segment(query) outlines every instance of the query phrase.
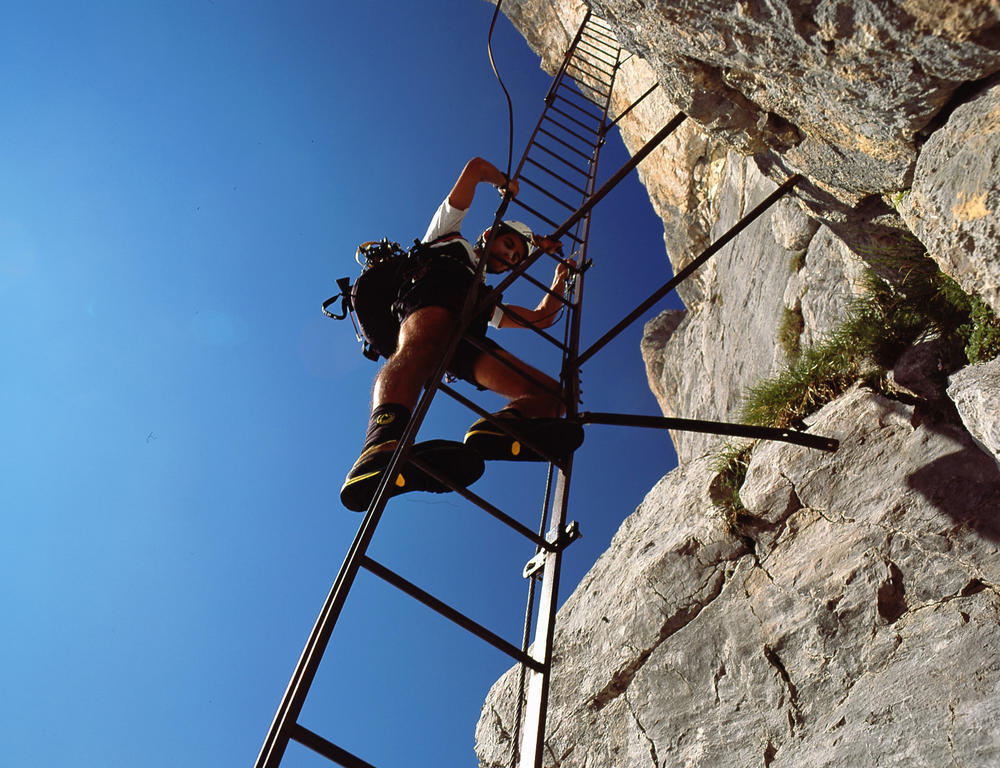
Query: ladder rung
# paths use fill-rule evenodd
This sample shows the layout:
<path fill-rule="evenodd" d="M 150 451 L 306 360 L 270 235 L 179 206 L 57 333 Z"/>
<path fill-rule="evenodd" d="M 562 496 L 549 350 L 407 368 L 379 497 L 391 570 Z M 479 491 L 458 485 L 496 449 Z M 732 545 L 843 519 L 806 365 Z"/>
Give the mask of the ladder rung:
<path fill-rule="evenodd" d="M 375 768 L 375 767 L 295 722 L 290 738 L 311 749 L 326 758 L 346 768 Z"/>
<path fill-rule="evenodd" d="M 575 166 L 552 150 L 546 147 L 537 140 L 533 142 L 533 146 L 546 153 L 557 160 L 561 162 L 570 169 L 586 177 L 590 176 L 589 175 L 587 170 L 583 170 Z"/>
<path fill-rule="evenodd" d="M 609 64 L 606 61 L 585 51 L 578 51 L 574 56 L 574 60 L 585 64 L 609 77 L 614 76 L 614 63 L 609 63 L 610 70 L 604 68 L 598 65 L 598 62 Z"/>
<path fill-rule="evenodd" d="M 542 329 L 530 324 L 526 323 L 524 327 L 540 336 L 544 339 L 564 352 L 568 352 L 568 347 Z M 498 305 L 504 308 L 510 315 L 516 319 L 524 320 L 515 311 L 498 302 Z M 558 295 L 550 292 L 551 295 L 556 296 Z M 562 311 L 561 307 L 558 311 Z"/>
<path fill-rule="evenodd" d="M 614 68 L 615 64 L 614 60 L 607 59 L 600 55 L 605 52 L 585 40 L 581 40 L 579 45 L 585 46 L 595 52 L 593 53 L 586 52 L 590 55 Z"/>
<path fill-rule="evenodd" d="M 611 39 L 606 37 L 603 40 L 601 36 L 590 35 L 585 31 L 581 37 L 582 40 L 589 40 L 595 46 L 599 48 L 603 48 L 613 55 L 617 55 L 616 50 L 618 47 L 616 39 L 613 44 L 605 41 Z"/>
<path fill-rule="evenodd" d="M 605 39 L 617 46 L 618 42 L 617 38 L 613 30 L 609 26 L 605 26 L 598 24 L 590 23 L 584 31 L 584 36 L 591 34 L 596 35 L 597 37 Z"/>
<path fill-rule="evenodd" d="M 530 441 L 521 433 L 504 420 L 480 408 L 470 401 L 458 400 L 464 404 L 507 435 L 522 443 L 523 446 L 536 453 L 543 459 L 561 470 L 565 469 L 565 460 L 560 460 L 540 448 L 537 443 Z M 514 371 L 519 375 L 537 382 L 537 378 L 531 377 L 524 369 L 523 364 L 516 364 L 506 357 L 501 356 L 496 348 L 486 346 L 480 339 L 467 335 L 464 339 L 482 352 L 489 355 L 506 367 Z M 549 388 L 542 385 L 543 389 L 556 397 L 559 401 L 566 402 L 562 391 L 554 392 Z M 456 392 L 456 400 L 460 397 Z M 452 483 L 444 483 L 450 487 Z M 427 467 L 420 467 L 426 471 Z"/>
<path fill-rule="evenodd" d="M 431 468 L 421 464 L 417 461 L 411 462 L 437 480 L 450 487 L 461 496 L 534 543 L 539 547 L 548 551 L 555 551 L 556 547 L 527 527 L 478 495 L 464 487 L 454 486 Z M 440 383 L 439 389 L 477 413 L 484 417 L 490 414 L 462 396 L 446 384 Z"/>
<path fill-rule="evenodd" d="M 554 228 L 558 228 L 560 225 L 532 207 L 526 204 L 517 198 L 512 198 L 511 203 L 516 205 L 530 213 Z M 568 232 L 563 235 L 568 236 L 579 244 L 583 244 L 583 240 Z"/>
<path fill-rule="evenodd" d="M 543 291 L 559 301 L 567 307 L 573 307 L 573 302 L 567 299 L 562 295 L 552 291 L 551 288 L 541 281 L 538 280 L 526 272 L 519 276 L 530 282 Z M 557 345 L 565 350 L 566 346 L 554 339 L 550 339 Z M 552 255 L 552 258 L 559 261 L 560 257 Z"/>
<path fill-rule="evenodd" d="M 544 672 L 544 666 L 520 649 L 440 600 L 366 555 L 361 558 L 361 566 L 373 574 L 417 600 L 423 603 L 436 612 L 497 648 L 536 672 Z"/>
<path fill-rule="evenodd" d="M 598 123 L 602 121 L 601 117 L 590 112 L 586 109 L 567 98 L 556 93 L 554 99 L 562 101 Z"/>
<path fill-rule="evenodd" d="M 518 176 L 519 182 L 527 184 L 555 202 L 561 205 L 570 211 L 574 211 L 578 207 L 564 201 L 548 191 L 544 188 L 530 179 L 526 177 L 522 174 Z"/>
<path fill-rule="evenodd" d="M 561 115 L 581 128 L 597 136 L 601 135 L 599 131 L 578 120 L 565 111 L 553 105 L 549 105 L 549 109 Z"/>
<path fill-rule="evenodd" d="M 567 81 L 562 81 L 559 87 L 553 90 L 550 99 L 545 103 L 549 104 L 556 99 L 561 99 L 575 105 L 580 109 L 584 109 L 595 121 L 600 122 L 602 118 L 591 113 L 577 102 L 572 99 L 582 98 L 585 104 L 597 106 L 603 111 L 603 106 L 595 102 L 594 100 L 583 93 L 576 79 L 571 75 Z"/>
<path fill-rule="evenodd" d="M 609 88 L 611 83 L 602 79 L 591 72 L 582 69 L 572 62 L 570 62 L 567 67 L 567 71 L 572 69 L 590 80 L 586 83 L 592 90 L 597 90 L 594 86 L 595 83 L 604 87 L 605 88 Z M 603 91 L 601 95 L 604 95 Z"/>
<path fill-rule="evenodd" d="M 605 100 L 608 98 L 610 91 L 602 91 L 595 85 L 600 85 L 606 88 L 610 87 L 610 84 L 599 80 L 588 73 L 578 68 L 571 64 L 567 67 L 567 71 L 571 68 L 576 70 L 580 76 L 579 78 L 574 77 L 578 84 L 591 90 L 598 96 Z"/>
<path fill-rule="evenodd" d="M 575 64 L 571 63 L 567 69 L 571 68 L 580 75 L 578 76 L 573 76 L 575 82 L 579 83 L 582 77 L 587 85 L 597 91 L 595 85 L 603 86 L 606 89 L 610 89 L 613 83 L 613 77 L 606 79 L 602 78 L 603 73 L 599 74 L 586 69 L 582 69 Z"/>
<path fill-rule="evenodd" d="M 598 36 L 613 42 L 617 45 L 618 43 L 617 37 L 613 29 L 609 26 L 600 24 L 591 23 L 588 25 L 590 31 Z"/>
<path fill-rule="evenodd" d="M 587 194 L 586 190 L 582 189 L 545 166 L 544 166 L 531 158 L 526 157 L 525 160 L 561 182 L 572 189 L 578 192 L 583 196 Z"/>
<path fill-rule="evenodd" d="M 551 123 L 566 133 L 573 136 L 580 141 L 586 146 L 592 149 L 596 146 L 596 142 L 593 140 L 580 135 L 570 128 L 548 116 L 549 109 L 547 110 L 544 119 Z"/>
<path fill-rule="evenodd" d="M 592 163 L 593 157 L 589 156 L 578 148 L 572 145 L 550 132 L 540 127 L 539 132 L 549 137 L 563 146 L 584 158 L 588 163 L 588 167 Z"/>

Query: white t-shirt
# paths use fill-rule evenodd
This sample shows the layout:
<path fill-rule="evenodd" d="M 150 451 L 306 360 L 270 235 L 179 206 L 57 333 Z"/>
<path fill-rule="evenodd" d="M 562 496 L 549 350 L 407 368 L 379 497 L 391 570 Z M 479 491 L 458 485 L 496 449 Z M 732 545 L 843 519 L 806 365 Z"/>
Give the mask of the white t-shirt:
<path fill-rule="evenodd" d="M 446 197 L 434 214 L 422 241 L 427 243 L 448 234 L 459 232 L 467 212 L 468 211 L 453 207 Z M 466 248 L 472 268 L 477 270 L 479 263 L 479 258 L 471 244 L 464 237 L 458 241 Z M 494 327 L 498 327 L 503 314 L 499 305 L 495 308 L 489 324 Z"/>

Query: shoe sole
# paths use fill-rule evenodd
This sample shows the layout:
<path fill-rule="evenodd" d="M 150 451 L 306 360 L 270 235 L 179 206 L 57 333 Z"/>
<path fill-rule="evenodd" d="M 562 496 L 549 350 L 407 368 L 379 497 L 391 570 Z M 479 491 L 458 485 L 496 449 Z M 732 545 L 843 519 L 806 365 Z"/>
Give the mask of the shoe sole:
<path fill-rule="evenodd" d="M 410 456 L 459 487 L 465 487 L 476 481 L 485 471 L 483 459 L 477 451 L 459 442 L 444 440 L 433 440 L 415 444 Z M 392 453 L 385 452 L 384 461 L 380 456 L 353 476 L 349 474 L 340 491 L 341 503 L 349 510 L 359 512 L 366 511 L 370 505 Z M 438 481 L 408 462 L 399 469 L 394 482 L 387 487 L 389 497 L 417 491 L 436 493 L 447 493 L 453 489 Z"/>
<path fill-rule="evenodd" d="M 525 439 L 536 445 L 541 450 L 558 459 L 566 458 L 583 443 L 584 433 L 581 425 L 564 419 L 547 418 L 543 419 L 519 419 L 510 419 L 512 428 L 522 433 Z M 516 438 L 502 431 L 484 418 L 471 426 L 465 437 L 465 444 L 479 452 L 485 460 L 530 461 L 547 461 L 544 457 L 529 448 Z"/>

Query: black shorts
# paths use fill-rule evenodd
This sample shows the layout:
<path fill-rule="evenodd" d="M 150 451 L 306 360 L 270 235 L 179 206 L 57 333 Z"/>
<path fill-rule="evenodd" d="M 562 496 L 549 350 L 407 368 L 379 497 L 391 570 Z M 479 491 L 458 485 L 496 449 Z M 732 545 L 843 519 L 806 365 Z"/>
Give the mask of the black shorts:
<path fill-rule="evenodd" d="M 430 261 L 422 273 L 409 288 L 405 289 L 393 304 L 393 311 L 400 323 L 416 310 L 431 306 L 443 307 L 454 313 L 456 318 L 460 315 L 466 294 L 474 279 L 474 274 L 463 264 L 451 258 L 441 257 Z M 484 389 L 474 378 L 474 365 L 482 350 L 464 338 L 459 344 L 448 369 L 448 373 Z M 485 336 L 492 310 L 488 310 L 472 321 L 466 335 L 474 338 L 478 344 L 488 349 L 501 349 L 500 345 Z M 480 285 L 479 299 L 490 289 Z"/>

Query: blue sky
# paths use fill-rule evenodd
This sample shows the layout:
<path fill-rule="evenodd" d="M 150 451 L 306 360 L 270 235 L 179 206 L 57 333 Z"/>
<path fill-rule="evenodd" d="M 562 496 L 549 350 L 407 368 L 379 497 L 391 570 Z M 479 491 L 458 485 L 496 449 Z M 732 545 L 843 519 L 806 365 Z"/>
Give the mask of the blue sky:
<path fill-rule="evenodd" d="M 318 309 L 339 277 L 356 273 L 352 254 L 360 241 L 386 236 L 404 243 L 418 236 L 468 158 L 480 154 L 501 165 L 506 159 L 506 106 L 485 54 L 492 6 L 484 2 L 231 2 L 227 0 L 84 4 L 40 1 L 0 8 L 0 282 L 3 508 L 0 740 L 9 766 L 246 766 L 254 760 L 299 653 L 361 518 L 340 508 L 336 492 L 362 441 L 374 364 L 362 358 L 349 324 L 326 320 Z M 473 731 L 487 687 L 510 666 L 506 657 L 363 573 L 343 615 L 302 719 L 307 726 L 378 766 L 474 765 Z M 458 498 L 414 494 L 391 503 L 370 554 L 516 643 L 519 639 L 525 587 L 519 573 L 533 548 Z M 592 426 L 577 457 L 570 509 L 585 535 L 566 552 L 562 594 L 564 599 L 653 483 L 676 463 L 666 433 Z M 669 276 L 660 226 L 633 175 L 594 214 L 583 339 L 591 341 Z M 657 414 L 639 353 L 640 323 L 584 367 L 584 410 Z M 497 64 L 515 101 L 515 160 L 537 118 L 550 79 L 505 17 L 493 40 Z M 543 467 L 494 464 L 473 489 L 534 527 L 542 490 Z M 460 438 L 473 416 L 439 397 L 420 436 Z M 505 331 L 497 340 L 552 371 L 527 332 Z M 467 235 L 489 224 L 496 199 L 486 190 L 469 213 Z M 601 161 L 604 179 L 626 159 L 616 136 Z M 285 766 L 327 765 L 325 761 L 293 746 Z"/>

